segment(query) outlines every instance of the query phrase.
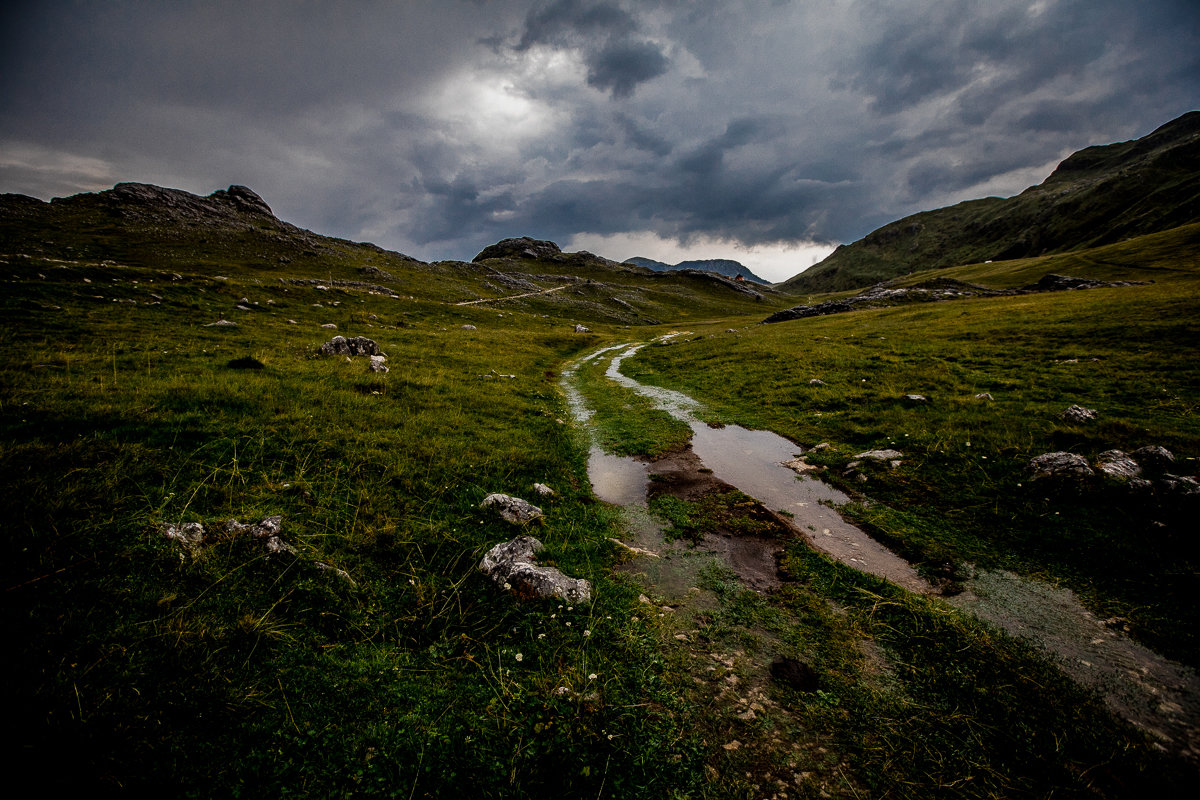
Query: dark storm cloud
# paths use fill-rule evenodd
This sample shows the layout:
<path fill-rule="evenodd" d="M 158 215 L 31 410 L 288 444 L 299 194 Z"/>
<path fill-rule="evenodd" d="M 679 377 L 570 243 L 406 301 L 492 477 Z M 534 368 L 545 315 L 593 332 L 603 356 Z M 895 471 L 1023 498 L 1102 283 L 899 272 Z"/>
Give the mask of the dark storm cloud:
<path fill-rule="evenodd" d="M 666 73 L 669 62 L 658 46 L 648 42 L 621 41 L 610 43 L 598 51 L 588 54 L 586 58 L 588 69 L 587 83 L 594 88 L 611 92 L 614 98 L 630 97 L 639 84 Z"/>
<path fill-rule="evenodd" d="M 614 3 L 583 0 L 552 0 L 531 10 L 526 18 L 524 30 L 515 49 L 523 52 L 538 44 L 580 51 L 587 68 L 587 86 L 611 93 L 614 98 L 630 97 L 639 84 L 662 75 L 668 70 L 669 61 L 658 44 L 636 37 L 638 26 L 633 14 Z"/>
<path fill-rule="evenodd" d="M 205 193 L 232 183 L 250 184 L 283 218 L 322 232 L 372 241 L 426 258 L 469 257 L 500 237 L 528 234 L 565 241 L 577 234 L 654 233 L 679 240 L 726 239 L 747 245 L 850 240 L 905 214 L 987 194 L 1011 194 L 1043 179 L 1058 159 L 1084 146 L 1140 136 L 1195 106 L 1200 91 L 1200 6 L 1186 0 L 943 0 L 803 2 L 601 0 L 365 2 L 354 5 L 276 2 L 71 3 L 47 0 L 3 5 L 0 32 L 0 189 L 43 196 L 103 188 L 119 180 L 147 180 Z"/>

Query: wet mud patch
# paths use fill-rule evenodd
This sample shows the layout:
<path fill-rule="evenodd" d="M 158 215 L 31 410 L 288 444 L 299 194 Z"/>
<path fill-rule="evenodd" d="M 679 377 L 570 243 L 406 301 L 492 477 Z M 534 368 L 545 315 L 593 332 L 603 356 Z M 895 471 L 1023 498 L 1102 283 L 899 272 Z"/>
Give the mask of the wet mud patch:
<path fill-rule="evenodd" d="M 769 592 L 779 587 L 783 578 L 778 564 L 784 540 L 798 534 L 780 515 L 715 476 L 689 448 L 671 453 L 650 465 L 649 509 L 671 525 L 665 532 L 667 538 L 686 539 L 701 549 L 718 557 L 730 568 L 745 587 L 761 593 Z"/>
<path fill-rule="evenodd" d="M 1193 669 L 1162 657 L 1132 639 L 1122 631 L 1088 611 L 1070 590 L 1022 577 L 1006 571 L 980 569 L 966 584 L 966 591 L 948 602 L 1020 638 L 1031 642 L 1052 656 L 1064 673 L 1098 693 L 1111 711 L 1146 732 L 1161 749 L 1200 765 L 1200 678 Z"/>

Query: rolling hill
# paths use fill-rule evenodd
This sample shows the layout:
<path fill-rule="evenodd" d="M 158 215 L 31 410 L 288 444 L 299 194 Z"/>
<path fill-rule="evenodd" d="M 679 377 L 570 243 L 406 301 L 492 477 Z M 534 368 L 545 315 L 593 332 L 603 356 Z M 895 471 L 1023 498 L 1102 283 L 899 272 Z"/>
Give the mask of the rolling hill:
<path fill-rule="evenodd" d="M 837 291 L 864 287 L 915 271 L 995 260 L 1015 259 L 1104 245 L 1200 220 L 1200 111 L 1192 111 L 1135 141 L 1089 147 L 1070 156 L 1042 183 L 1010 198 L 984 198 L 910 216 L 879 228 L 857 242 L 842 246 L 821 262 L 780 285 L 792 292 Z"/>

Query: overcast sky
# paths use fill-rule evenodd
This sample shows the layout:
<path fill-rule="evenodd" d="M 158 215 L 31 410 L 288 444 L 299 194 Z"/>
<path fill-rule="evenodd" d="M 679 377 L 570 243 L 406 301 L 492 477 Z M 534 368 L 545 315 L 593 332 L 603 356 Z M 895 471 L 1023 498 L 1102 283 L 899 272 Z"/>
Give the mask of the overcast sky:
<path fill-rule="evenodd" d="M 672 262 L 689 257 L 735 257 L 768 279 L 785 280 L 833 248 L 910 213 L 987 195 L 1008 196 L 1044 179 L 1063 157 L 1084 146 L 1136 138 L 1200 105 L 1200 2 L 1185 0 L 472 0 L 233 2 L 73 2 L 8 0 L 0 9 L 0 189 L 46 199 L 138 180 L 205 194 L 237 182 L 258 191 L 280 218 L 321 233 L 371 241 L 425 260 L 468 259 L 502 237 L 528 235 L 621 260 L 638 254 Z"/>

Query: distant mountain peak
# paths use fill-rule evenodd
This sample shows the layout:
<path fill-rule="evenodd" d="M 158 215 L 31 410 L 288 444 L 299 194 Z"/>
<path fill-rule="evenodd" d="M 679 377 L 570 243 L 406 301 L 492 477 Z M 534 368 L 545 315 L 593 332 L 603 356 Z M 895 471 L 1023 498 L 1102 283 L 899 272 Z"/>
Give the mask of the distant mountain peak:
<path fill-rule="evenodd" d="M 624 263 L 643 267 L 658 271 L 698 270 L 716 273 L 734 279 L 741 278 L 748 281 L 765 285 L 770 283 L 756 275 L 748 268 L 736 260 L 722 259 L 688 260 L 672 265 L 652 259 L 641 257 L 628 258 Z"/>

